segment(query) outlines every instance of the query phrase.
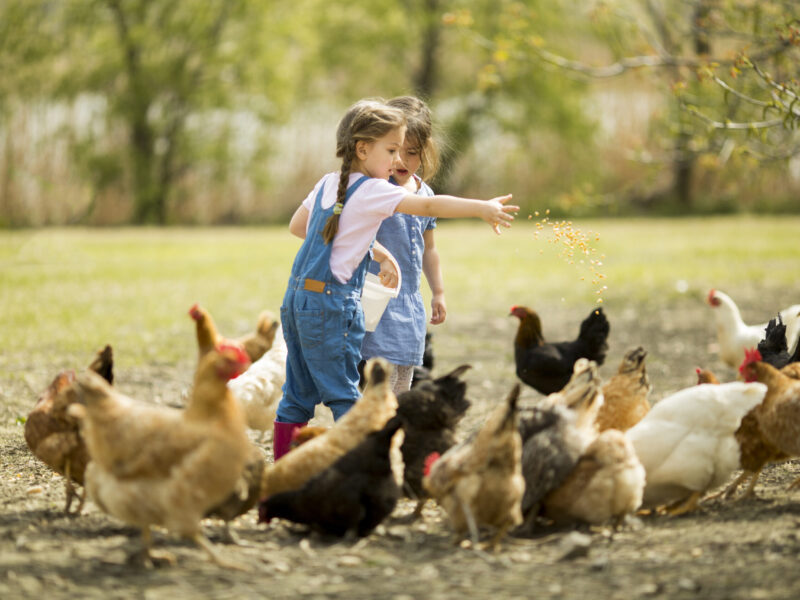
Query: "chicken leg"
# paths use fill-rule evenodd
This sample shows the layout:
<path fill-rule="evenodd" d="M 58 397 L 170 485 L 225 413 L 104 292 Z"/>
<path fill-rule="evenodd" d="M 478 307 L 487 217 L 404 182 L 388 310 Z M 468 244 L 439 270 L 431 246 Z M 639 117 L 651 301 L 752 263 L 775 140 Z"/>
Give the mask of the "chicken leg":
<path fill-rule="evenodd" d="M 84 505 L 86 492 L 83 489 L 83 494 L 79 494 L 76 490 L 71 478 L 71 464 L 69 460 L 67 460 L 65 466 L 65 471 L 64 475 L 65 479 L 66 501 L 65 510 L 65 514 L 79 516 Z M 75 513 L 71 513 L 70 510 L 73 500 L 76 496 L 79 500 L 79 504 Z"/>
<path fill-rule="evenodd" d="M 131 564 L 137 564 L 146 568 L 152 568 L 157 565 L 162 564 L 167 564 L 173 567 L 177 562 L 174 555 L 168 552 L 164 551 L 156 553 L 152 550 L 152 532 L 150 526 L 142 527 L 141 538 L 141 547 L 136 551 L 128 555 L 127 562 Z"/>
<path fill-rule="evenodd" d="M 674 517 L 688 513 L 697 509 L 699 501 L 702 496 L 703 492 L 699 491 L 695 491 L 689 496 L 687 498 L 672 505 L 666 509 L 667 514 Z"/>
<path fill-rule="evenodd" d="M 751 471 L 744 470 L 728 487 L 717 493 L 706 497 L 703 501 L 710 501 L 722 498 L 726 500 L 731 497 L 746 478 L 751 475 Z"/>
<path fill-rule="evenodd" d="M 799 477 L 793 481 L 788 487 L 787 490 L 791 490 L 800 487 L 800 477 Z"/>
<path fill-rule="evenodd" d="M 197 532 L 191 539 L 206 552 L 211 560 L 220 567 L 243 571 L 248 571 L 248 569 L 243 565 L 234 562 L 228 561 L 218 555 L 210 541 L 201 533 Z"/>

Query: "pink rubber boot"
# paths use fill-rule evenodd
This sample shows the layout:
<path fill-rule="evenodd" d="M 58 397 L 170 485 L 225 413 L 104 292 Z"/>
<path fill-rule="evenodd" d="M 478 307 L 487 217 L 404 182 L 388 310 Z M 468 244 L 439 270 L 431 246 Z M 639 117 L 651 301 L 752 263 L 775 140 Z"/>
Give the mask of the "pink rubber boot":
<path fill-rule="evenodd" d="M 289 451 L 294 431 L 307 425 L 307 422 L 303 423 L 286 423 L 274 421 L 273 428 L 273 450 L 274 460 L 276 461 Z"/>

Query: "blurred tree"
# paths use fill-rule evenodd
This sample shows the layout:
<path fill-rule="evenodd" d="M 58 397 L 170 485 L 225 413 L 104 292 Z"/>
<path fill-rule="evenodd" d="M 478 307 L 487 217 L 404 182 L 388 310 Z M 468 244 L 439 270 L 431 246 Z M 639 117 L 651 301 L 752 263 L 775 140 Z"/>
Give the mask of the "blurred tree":
<path fill-rule="evenodd" d="M 569 31 L 570 20 L 557 3 L 535 0 L 523 3 L 512 0 L 378 0 L 368 3 L 339 3 L 326 0 L 300 0 L 309 16 L 309 28 L 318 34 L 306 43 L 317 59 L 305 65 L 309 98 L 324 92 L 350 102 L 361 96 L 387 96 L 414 93 L 430 103 L 443 140 L 442 167 L 434 185 L 437 190 L 462 192 L 470 187 L 473 194 L 477 176 L 468 181 L 455 181 L 457 162 L 478 142 L 491 136 L 507 136 L 516 140 L 506 156 L 495 156 L 498 163 L 505 158 L 509 169 L 530 169 L 517 165 L 521 156 L 547 141 L 548 150 L 535 160 L 550 160 L 564 152 L 571 158 L 559 166 L 569 171 L 560 174 L 562 187 L 564 179 L 576 182 L 592 171 L 585 140 L 591 135 L 593 117 L 580 108 L 585 82 L 556 78 L 536 65 L 510 61 L 506 50 L 521 26 L 529 27 L 533 19 L 554 31 Z M 481 174 L 483 180 L 494 181 L 503 174 Z"/>
<path fill-rule="evenodd" d="M 766 0 L 755 2 L 715 0 L 600 0 L 592 5 L 589 22 L 596 40 L 601 42 L 609 59 L 602 67 L 587 59 L 585 48 L 571 46 L 572 38 L 559 38 L 531 19 L 527 22 L 534 35 L 514 37 L 513 54 L 515 61 L 553 65 L 563 70 L 593 78 L 617 77 L 632 71 L 648 70 L 668 109 L 662 122 L 654 122 L 654 146 L 663 148 L 659 160 L 672 165 L 673 176 L 668 190 L 652 190 L 643 201 L 646 205 L 673 204 L 681 210 L 693 209 L 695 172 L 698 161 L 719 167 L 732 158 L 747 156 L 763 162 L 786 158 L 800 153 L 800 141 L 793 130 L 800 114 L 796 65 L 798 60 L 800 3 L 783 0 Z"/>
<path fill-rule="evenodd" d="M 175 2 L 142 0 L 93 0 L 72 3 L 64 10 L 65 26 L 72 35 L 72 51 L 85 55 L 81 71 L 75 69 L 63 83 L 62 92 L 66 94 L 97 93 L 108 101 L 108 119 L 124 124 L 128 141 L 123 155 L 111 150 L 91 153 L 90 163 L 96 173 L 113 173 L 112 180 L 127 170 L 134 197 L 134 219 L 136 223 L 167 223 L 168 202 L 173 185 L 189 164 L 185 142 L 187 120 L 195 111 L 227 104 L 232 89 L 226 79 L 231 77 L 230 65 L 234 58 L 225 42 L 229 37 L 228 27 L 234 17 L 242 18 L 245 3 L 240 0 L 194 1 Z"/>
<path fill-rule="evenodd" d="M 96 135 L 97 126 L 75 134 L 75 154 L 97 192 L 110 185 L 122 185 L 132 191 L 134 223 L 166 224 L 170 217 L 171 201 L 175 201 L 176 183 L 194 171 L 195 175 L 206 166 L 216 172 L 205 175 L 212 180 L 226 178 L 235 160 L 235 132 L 231 120 L 238 111 L 247 111 L 255 122 L 267 122 L 279 115 L 292 92 L 290 83 L 282 86 L 289 71 L 279 70 L 283 54 L 273 43 L 281 34 L 280 26 L 272 27 L 275 36 L 265 35 L 263 27 L 270 24 L 272 2 L 251 3 L 245 0 L 69 0 L 56 6 L 49 20 L 59 23 L 65 42 L 59 55 L 51 55 L 51 66 L 57 75 L 57 96 L 64 99 L 102 98 L 101 116 L 107 123 Z M 113 143 L 114 131 L 123 130 L 126 143 Z M 259 96 L 265 89 L 271 94 Z"/>
<path fill-rule="evenodd" d="M 11 203 L 12 190 L 15 180 L 15 167 L 13 160 L 12 137 L 8 131 L 9 119 L 16 102 L 24 101 L 47 91 L 48 79 L 44 65 L 45 58 L 53 55 L 58 47 L 58 36 L 49 17 L 51 10 L 48 2 L 31 0 L 4 0 L 0 5 L 0 75 L 0 130 L 3 146 L 0 152 L 2 159 L 0 166 L 0 224 L 7 224 L 16 221 Z"/>

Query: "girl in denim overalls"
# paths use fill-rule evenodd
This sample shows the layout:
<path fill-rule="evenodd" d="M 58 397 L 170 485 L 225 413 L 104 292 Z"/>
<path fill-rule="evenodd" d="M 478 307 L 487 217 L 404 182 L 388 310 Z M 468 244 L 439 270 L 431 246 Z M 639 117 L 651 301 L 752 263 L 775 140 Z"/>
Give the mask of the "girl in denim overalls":
<path fill-rule="evenodd" d="M 426 314 L 420 287 L 420 276 L 424 273 L 432 294 L 430 323 L 434 325 L 444 322 L 446 313 L 443 281 L 438 252 L 433 239 L 436 218 L 424 217 L 397 213 L 382 222 L 376 238 L 396 259 L 403 275 L 399 296 L 390 300 L 374 332 L 366 332 L 362 346 L 362 361 L 374 357 L 383 357 L 395 366 L 390 382 L 394 393 L 398 394 L 410 388 L 414 366 L 422 364 L 426 332 Z M 430 110 L 422 100 L 412 96 L 402 96 L 388 100 L 387 104 L 402 109 L 407 118 L 407 129 L 401 156 L 402 162 L 393 171 L 390 181 L 422 196 L 434 196 L 433 190 L 415 173 L 419 170 L 427 181 L 434 176 L 438 166 L 438 154 L 433 139 L 433 130 Z M 370 271 L 377 272 L 377 264 L 371 263 Z"/>
<path fill-rule="evenodd" d="M 287 345 L 286 381 L 274 424 L 273 451 L 276 460 L 288 450 L 294 430 L 307 424 L 320 401 L 331 409 L 335 420 L 340 418 L 359 397 L 357 364 L 365 331 L 360 299 L 368 264 L 372 255 L 380 266 L 379 276 L 384 285 L 394 288 L 398 279 L 398 267 L 393 257 L 374 239 L 382 221 L 396 212 L 426 216 L 457 217 L 478 217 L 491 224 L 497 234 L 501 226 L 510 227 L 517 206 L 507 205 L 510 195 L 485 201 L 443 196 L 421 197 L 388 182 L 392 169 L 398 164 L 407 121 L 402 111 L 375 100 L 362 100 L 350 108 L 338 126 L 336 155 L 342 159 L 341 171 L 324 176 L 291 218 L 290 231 L 305 240 L 296 256 L 281 309 L 283 332 Z"/>

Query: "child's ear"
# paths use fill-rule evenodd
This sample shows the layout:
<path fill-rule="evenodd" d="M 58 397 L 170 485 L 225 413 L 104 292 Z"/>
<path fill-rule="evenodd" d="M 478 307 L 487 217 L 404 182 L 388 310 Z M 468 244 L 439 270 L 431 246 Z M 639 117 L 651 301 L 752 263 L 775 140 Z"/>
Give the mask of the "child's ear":
<path fill-rule="evenodd" d="M 356 144 L 356 155 L 358 159 L 362 161 L 366 159 L 367 155 L 367 151 L 370 143 L 365 140 L 359 140 Z"/>

